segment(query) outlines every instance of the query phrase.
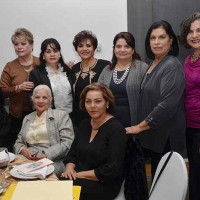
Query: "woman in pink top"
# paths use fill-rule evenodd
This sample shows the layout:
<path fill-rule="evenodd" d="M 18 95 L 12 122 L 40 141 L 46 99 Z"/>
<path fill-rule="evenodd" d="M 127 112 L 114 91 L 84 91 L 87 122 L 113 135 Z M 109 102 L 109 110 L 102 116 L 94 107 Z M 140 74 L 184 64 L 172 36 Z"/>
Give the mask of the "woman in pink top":
<path fill-rule="evenodd" d="M 187 145 L 187 149 L 189 164 L 189 200 L 196 200 L 200 198 L 200 191 L 199 187 L 200 183 L 200 13 L 194 13 L 183 20 L 181 24 L 180 32 L 180 36 L 179 38 L 181 43 L 187 48 L 193 48 L 194 52 L 189 55 L 186 60 L 184 66 L 185 70 L 186 84 L 185 97 L 186 119 L 187 127 L 186 131 Z"/>

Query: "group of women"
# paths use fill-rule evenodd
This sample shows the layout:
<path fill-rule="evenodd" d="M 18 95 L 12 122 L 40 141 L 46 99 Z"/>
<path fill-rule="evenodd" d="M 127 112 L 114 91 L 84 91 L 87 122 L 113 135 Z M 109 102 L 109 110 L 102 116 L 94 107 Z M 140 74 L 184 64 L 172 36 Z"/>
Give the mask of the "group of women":
<path fill-rule="evenodd" d="M 182 154 L 185 149 L 185 129 L 189 164 L 189 182 L 190 200 L 199 199 L 200 193 L 198 186 L 200 179 L 199 169 L 200 165 L 200 129 L 199 80 L 198 75 L 200 67 L 200 13 L 195 13 L 184 19 L 181 24 L 179 40 L 187 48 L 193 48 L 194 52 L 188 56 L 183 67 L 177 58 L 179 47 L 177 38 L 170 24 L 162 19 L 152 24 L 147 32 L 145 43 L 146 54 L 152 61 L 149 66 L 141 59 L 135 48 L 135 40 L 132 34 L 128 32 L 117 33 L 113 41 L 113 54 L 111 62 L 95 58 L 94 54 L 98 44 L 96 36 L 91 31 L 82 31 L 74 37 L 73 46 L 82 60 L 70 69 L 63 59 L 60 45 L 56 39 L 50 38 L 43 41 L 39 58 L 32 56 L 33 42 L 33 35 L 27 30 L 23 28 L 17 29 L 12 37 L 12 41 L 18 58 L 8 63 L 2 73 L 0 84 L 4 97 L 10 97 L 10 108 L 9 113 L 10 117 L 9 146 L 10 150 L 15 143 L 15 152 L 21 154 L 29 159 L 36 160 L 46 157 L 53 160 L 57 175 L 61 175 L 62 179 L 72 179 L 74 183 L 82 186 L 81 199 L 114 199 L 119 191 L 124 177 L 127 152 L 127 134 L 135 141 L 139 143 L 144 153 L 151 158 L 152 172 L 153 177 L 161 157 L 167 152 L 173 150 Z M 147 194 L 137 199 L 147 198 Z M 31 113 L 33 106 L 37 111 Z M 33 105 L 29 100 L 32 95 Z"/>

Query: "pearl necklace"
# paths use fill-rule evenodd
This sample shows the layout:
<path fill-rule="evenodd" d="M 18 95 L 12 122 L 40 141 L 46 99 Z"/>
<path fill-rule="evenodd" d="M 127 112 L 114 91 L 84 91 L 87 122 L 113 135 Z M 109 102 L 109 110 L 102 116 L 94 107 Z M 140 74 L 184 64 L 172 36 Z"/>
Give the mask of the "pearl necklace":
<path fill-rule="evenodd" d="M 194 54 L 192 55 L 190 61 L 191 59 L 191 63 L 192 63 L 199 59 L 200 57 L 200 53 L 198 56 Z"/>
<path fill-rule="evenodd" d="M 128 74 L 129 73 L 131 62 L 125 71 L 123 75 L 119 80 L 117 77 L 117 68 L 116 70 L 117 66 L 115 68 L 113 74 L 113 80 L 115 84 L 119 84 L 122 83 Z"/>

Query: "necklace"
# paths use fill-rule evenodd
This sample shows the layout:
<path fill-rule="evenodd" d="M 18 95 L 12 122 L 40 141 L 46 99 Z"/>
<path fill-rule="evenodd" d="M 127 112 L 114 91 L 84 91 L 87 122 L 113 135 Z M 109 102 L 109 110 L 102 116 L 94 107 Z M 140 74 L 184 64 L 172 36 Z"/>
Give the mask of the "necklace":
<path fill-rule="evenodd" d="M 93 62 L 90 64 L 91 65 L 86 67 L 82 65 L 84 64 L 81 62 L 80 63 L 80 67 L 82 71 L 83 72 L 88 72 L 93 68 L 96 66 L 98 60 L 94 58 Z M 87 71 L 83 71 L 85 69 L 83 68 L 88 68 L 88 70 Z"/>
<path fill-rule="evenodd" d="M 199 59 L 200 57 L 200 53 L 198 56 L 194 54 L 193 54 L 190 59 L 191 63 L 192 63 Z"/>
<path fill-rule="evenodd" d="M 116 70 L 117 66 L 115 68 L 113 74 L 113 80 L 115 84 L 119 84 L 122 83 L 128 74 L 129 73 L 131 62 L 129 65 L 120 79 L 117 78 L 117 68 Z"/>

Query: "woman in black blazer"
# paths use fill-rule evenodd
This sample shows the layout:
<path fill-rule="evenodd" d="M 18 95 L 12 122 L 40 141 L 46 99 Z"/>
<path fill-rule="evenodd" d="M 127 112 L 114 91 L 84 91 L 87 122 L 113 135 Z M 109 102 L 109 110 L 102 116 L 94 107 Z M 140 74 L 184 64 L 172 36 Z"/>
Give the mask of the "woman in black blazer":
<path fill-rule="evenodd" d="M 64 62 L 62 57 L 60 44 L 59 44 L 57 40 L 53 38 L 49 38 L 49 39 L 44 40 L 41 46 L 40 60 L 41 64 L 39 65 L 37 69 L 33 70 L 30 74 L 29 80 L 34 83 L 35 88 L 37 85 L 44 84 L 50 87 L 51 90 L 53 95 L 52 107 L 58 109 L 66 111 L 68 114 L 72 112 L 72 98 L 71 79 L 70 70 L 66 64 Z"/>

